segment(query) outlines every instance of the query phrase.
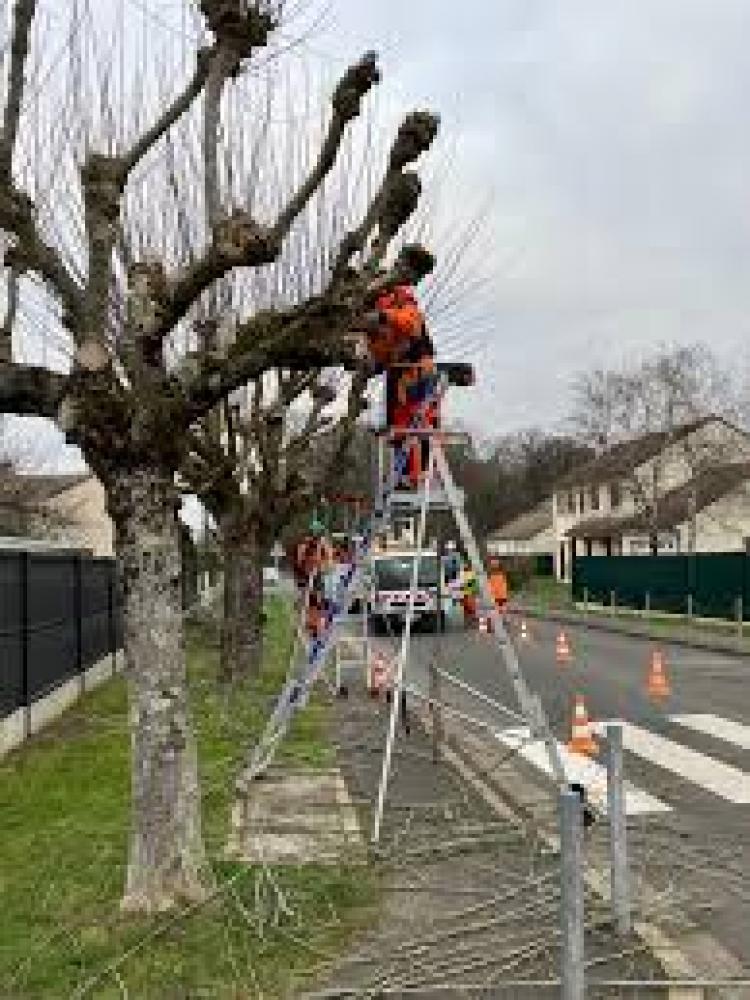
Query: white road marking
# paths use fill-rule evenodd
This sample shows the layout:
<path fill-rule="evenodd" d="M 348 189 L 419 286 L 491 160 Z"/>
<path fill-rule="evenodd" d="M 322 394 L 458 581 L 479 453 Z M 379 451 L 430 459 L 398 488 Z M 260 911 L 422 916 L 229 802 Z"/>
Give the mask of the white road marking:
<path fill-rule="evenodd" d="M 705 734 L 720 740 L 731 743 L 745 750 L 750 750 L 750 727 L 729 719 L 710 714 L 687 714 L 670 716 L 671 721 L 683 726 Z"/>
<path fill-rule="evenodd" d="M 669 739 L 623 721 L 623 745 L 626 750 L 675 774 L 686 781 L 700 786 L 706 790 L 734 804 L 750 804 L 750 775 L 723 762 L 681 745 Z M 598 723 L 595 727 L 599 732 L 607 723 Z"/>
<path fill-rule="evenodd" d="M 558 746 L 567 778 L 580 783 L 586 788 L 588 799 L 595 808 L 606 815 L 607 809 L 607 784 L 606 769 L 595 760 L 570 752 L 566 746 L 558 742 Z M 524 727 L 496 731 L 496 738 L 509 749 L 518 750 L 520 756 L 544 773 L 551 775 L 551 767 L 545 746 L 541 741 L 529 742 L 530 729 Z M 625 780 L 625 806 L 627 815 L 639 815 L 671 811 L 671 806 Z"/>

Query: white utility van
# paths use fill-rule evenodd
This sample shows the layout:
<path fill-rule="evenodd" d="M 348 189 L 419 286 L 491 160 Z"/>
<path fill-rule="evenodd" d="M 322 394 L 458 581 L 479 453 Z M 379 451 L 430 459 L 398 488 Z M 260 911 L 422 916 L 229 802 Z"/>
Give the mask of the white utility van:
<path fill-rule="evenodd" d="M 392 627 L 401 625 L 405 620 L 409 604 L 409 599 L 414 563 L 414 551 L 407 549 L 390 550 L 372 553 L 368 606 L 369 614 L 377 623 Z M 442 608 L 438 609 L 438 557 L 436 551 L 424 550 L 421 555 L 414 606 L 415 620 L 423 621 L 433 628 L 437 626 L 439 613 L 444 625 L 446 610 L 452 603 L 447 588 L 444 574 L 440 584 Z"/>

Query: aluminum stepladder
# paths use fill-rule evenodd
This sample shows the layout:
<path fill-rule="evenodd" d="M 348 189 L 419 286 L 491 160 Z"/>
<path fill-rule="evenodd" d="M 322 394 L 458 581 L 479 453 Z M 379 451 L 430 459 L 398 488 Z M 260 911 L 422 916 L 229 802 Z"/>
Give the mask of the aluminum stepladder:
<path fill-rule="evenodd" d="M 355 552 L 353 560 L 341 574 L 339 579 L 331 616 L 322 637 L 311 642 L 299 670 L 292 672 L 283 688 L 258 744 L 254 748 L 239 779 L 239 784 L 244 787 L 246 783 L 261 776 L 272 762 L 277 747 L 284 737 L 296 712 L 307 704 L 313 687 L 325 668 L 339 635 L 340 624 L 347 619 L 352 600 L 352 593 L 362 580 L 365 565 L 375 536 L 382 529 L 388 510 L 387 498 L 383 496 L 365 529 L 363 541 Z"/>
<path fill-rule="evenodd" d="M 429 454 L 427 475 L 421 492 L 395 490 L 393 461 L 386 466 L 381 456 L 375 511 L 366 529 L 363 543 L 351 564 L 341 577 L 332 616 L 323 639 L 312 642 L 300 676 L 290 678 L 282 691 L 274 711 L 242 777 L 243 783 L 261 775 L 272 761 L 276 748 L 287 732 L 294 714 L 307 703 L 313 686 L 325 668 L 331 648 L 337 636 L 340 617 L 349 610 L 352 589 L 361 579 L 364 563 L 369 556 L 375 534 L 387 527 L 396 509 L 419 510 L 419 523 L 416 549 L 414 557 L 408 609 L 399 654 L 373 832 L 373 842 L 379 841 L 396 729 L 397 714 L 400 708 L 405 664 L 408 657 L 420 560 L 426 531 L 427 516 L 430 509 L 449 509 L 452 513 L 471 566 L 474 571 L 485 607 L 482 611 L 491 619 L 493 640 L 498 649 L 532 738 L 544 740 L 554 780 L 562 790 L 568 788 L 565 771 L 557 743 L 552 733 L 539 697 L 531 692 L 523 676 L 516 653 L 502 618 L 495 605 L 476 541 L 463 509 L 461 492 L 453 479 L 443 448 L 444 432 L 411 429 L 393 436 L 429 440 Z M 438 479 L 441 489 L 435 490 L 433 479 Z"/>
<path fill-rule="evenodd" d="M 544 742 L 554 779 L 561 791 L 567 789 L 568 785 L 561 754 L 539 697 L 530 690 L 522 673 L 515 649 L 492 596 L 487 575 L 474 536 L 463 508 L 462 493 L 456 485 L 446 458 L 442 442 L 445 436 L 443 432 L 432 430 L 411 430 L 394 436 L 430 441 L 427 473 L 423 491 L 412 494 L 389 490 L 389 509 L 403 505 L 419 511 L 419 524 L 416 550 L 414 555 L 409 604 L 399 654 L 372 836 L 373 844 L 379 842 L 396 730 L 396 716 L 404 684 L 404 672 L 411 635 L 419 563 L 425 535 L 427 514 L 430 508 L 451 511 L 471 566 L 477 579 L 483 604 L 483 613 L 491 620 L 491 635 L 500 653 L 503 664 L 513 687 L 521 712 L 529 727 L 531 739 L 540 739 Z M 382 447 L 378 471 L 392 484 L 392 467 L 384 460 Z"/>

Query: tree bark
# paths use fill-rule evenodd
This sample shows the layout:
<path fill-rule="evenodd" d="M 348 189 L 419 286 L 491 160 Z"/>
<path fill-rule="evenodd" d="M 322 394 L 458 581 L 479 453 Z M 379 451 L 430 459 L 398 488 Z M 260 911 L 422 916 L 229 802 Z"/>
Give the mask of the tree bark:
<path fill-rule="evenodd" d="M 125 654 L 129 694 L 132 767 L 132 817 L 126 885 L 121 907 L 125 910 L 151 913 L 166 910 L 181 901 L 205 899 L 208 877 L 201 827 L 197 750 L 189 713 L 181 599 L 179 532 L 176 510 L 176 497 L 170 476 L 151 472 L 132 472 L 122 475 L 112 491 L 112 511 L 116 526 L 118 556 L 122 572 Z"/>
<path fill-rule="evenodd" d="M 229 514 L 221 521 L 224 569 L 224 613 L 222 625 L 221 658 L 221 680 L 230 683 L 257 677 L 261 670 L 263 654 L 263 564 L 267 548 L 257 527 Z"/>

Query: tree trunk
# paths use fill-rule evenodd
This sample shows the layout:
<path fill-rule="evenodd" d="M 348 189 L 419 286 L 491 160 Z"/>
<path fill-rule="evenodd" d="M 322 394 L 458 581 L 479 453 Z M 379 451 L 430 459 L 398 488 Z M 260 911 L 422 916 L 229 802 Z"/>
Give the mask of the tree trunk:
<path fill-rule="evenodd" d="M 147 913 L 165 910 L 184 900 L 200 900 L 206 896 L 207 872 L 200 817 L 200 796 L 196 744 L 189 715 L 181 599 L 179 529 L 176 513 L 176 497 L 170 477 L 157 473 L 137 472 L 124 475 L 113 491 L 112 509 L 117 529 L 117 551 L 122 573 L 125 653 L 129 694 L 132 764 L 132 820 L 126 884 L 122 909 Z"/>
<path fill-rule="evenodd" d="M 221 659 L 221 678 L 227 683 L 258 676 L 262 667 L 263 648 L 263 561 L 267 553 L 257 528 L 230 515 L 222 520 L 221 527 L 224 561 L 224 614 L 222 626 Z"/>

